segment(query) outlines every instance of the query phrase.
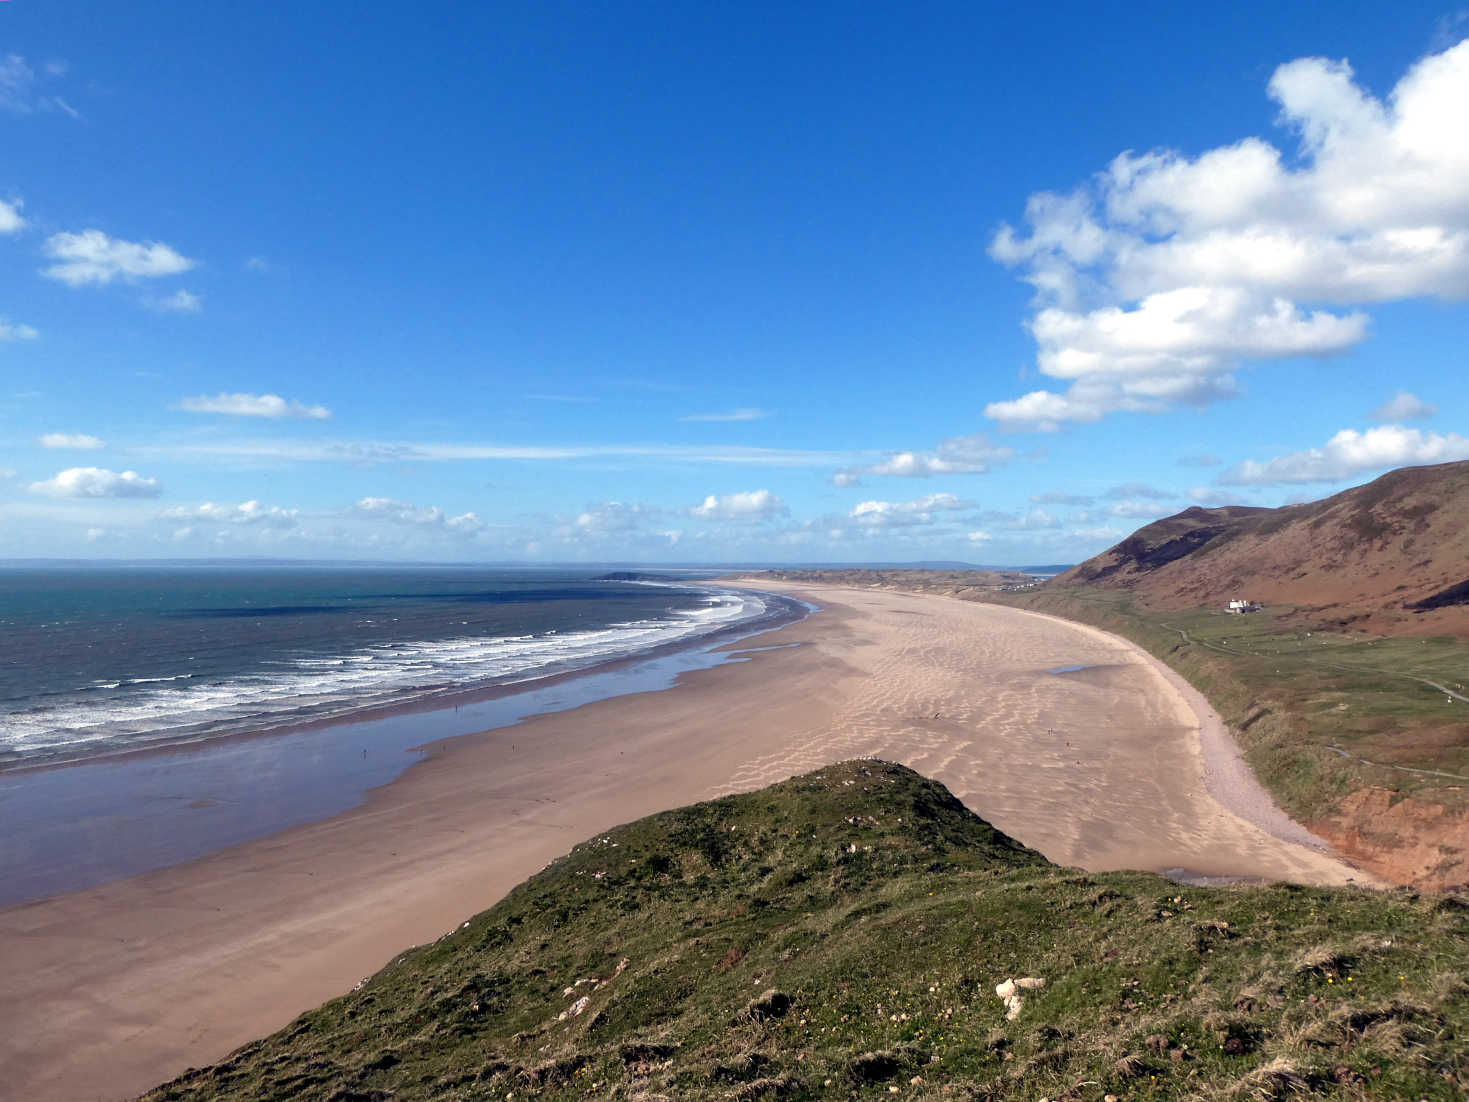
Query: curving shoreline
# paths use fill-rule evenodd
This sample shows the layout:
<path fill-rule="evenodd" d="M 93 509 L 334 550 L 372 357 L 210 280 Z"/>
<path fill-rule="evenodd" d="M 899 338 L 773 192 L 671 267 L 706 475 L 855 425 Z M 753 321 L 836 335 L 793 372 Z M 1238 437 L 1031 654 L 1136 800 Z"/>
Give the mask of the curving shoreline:
<path fill-rule="evenodd" d="M 1326 854 L 1281 839 L 1222 804 L 1208 789 L 1197 717 L 1130 645 L 1079 625 L 989 605 L 886 592 L 757 583 L 755 588 L 812 596 L 824 610 L 804 621 L 729 645 L 738 660 L 684 675 L 675 691 L 617 697 L 430 746 L 426 759 L 349 812 L 143 876 L 0 911 L 0 950 L 13 965 L 0 975 L 0 1002 L 30 1009 L 0 1040 L 0 1063 L 20 1097 L 124 1098 L 273 1029 L 358 981 L 409 945 L 435 939 L 581 840 L 620 822 L 727 792 L 753 789 L 826 762 L 859 756 L 890 757 L 936 778 L 993 824 L 1060 863 L 1090 868 L 1187 868 L 1204 874 L 1340 884 L 1368 879 Z"/>

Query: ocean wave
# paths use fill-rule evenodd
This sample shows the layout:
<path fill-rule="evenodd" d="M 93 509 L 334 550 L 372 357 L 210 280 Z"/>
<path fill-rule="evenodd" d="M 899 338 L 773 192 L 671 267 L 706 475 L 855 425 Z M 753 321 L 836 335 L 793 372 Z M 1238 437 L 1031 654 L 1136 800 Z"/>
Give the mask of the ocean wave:
<path fill-rule="evenodd" d="M 303 719 L 329 718 L 388 703 L 397 703 L 461 688 L 517 683 L 586 667 L 672 643 L 687 641 L 761 614 L 766 604 L 753 594 L 709 594 L 698 608 L 675 611 L 655 619 L 633 620 L 594 629 L 379 643 L 354 652 L 279 658 L 270 670 L 218 680 L 190 672 L 170 676 L 97 680 L 53 701 L 32 696 L 25 707 L 0 713 L 0 751 L 12 761 L 64 757 L 150 743 L 271 727 Z"/>

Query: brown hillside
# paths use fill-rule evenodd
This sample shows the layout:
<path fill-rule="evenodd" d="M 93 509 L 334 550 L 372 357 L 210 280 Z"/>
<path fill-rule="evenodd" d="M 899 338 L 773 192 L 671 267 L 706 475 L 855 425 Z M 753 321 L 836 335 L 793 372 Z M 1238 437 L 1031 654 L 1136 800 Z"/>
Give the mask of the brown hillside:
<path fill-rule="evenodd" d="M 1223 605 L 1235 597 L 1296 608 L 1295 618 L 1318 625 L 1368 630 L 1382 634 L 1450 634 L 1469 638 L 1469 462 L 1398 469 L 1370 483 L 1313 503 L 1270 509 L 1235 507 L 1208 509 L 1195 507 L 1144 527 L 1120 543 L 1054 579 L 1053 585 L 1081 583 L 1131 590 L 1149 607 L 1175 608 Z"/>

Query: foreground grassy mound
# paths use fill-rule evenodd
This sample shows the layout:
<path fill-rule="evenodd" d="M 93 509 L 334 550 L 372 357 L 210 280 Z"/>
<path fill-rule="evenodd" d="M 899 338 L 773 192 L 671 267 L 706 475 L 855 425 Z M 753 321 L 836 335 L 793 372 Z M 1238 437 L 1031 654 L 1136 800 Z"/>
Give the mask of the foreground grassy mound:
<path fill-rule="evenodd" d="M 848 761 L 761 791 L 649 817 L 586 842 L 440 941 L 405 953 L 354 990 L 211 1068 L 191 1072 L 147 1096 L 151 1099 L 703 1099 L 807 1098 L 1066 1099 L 1219 1097 L 1462 1098 L 1469 1079 L 1469 905 L 1456 898 L 1279 887 L 1196 889 L 1144 874 L 1087 875 L 1053 866 L 975 817 L 940 786 L 898 765 Z M 995 985 L 1036 978 L 1011 1019 Z"/>

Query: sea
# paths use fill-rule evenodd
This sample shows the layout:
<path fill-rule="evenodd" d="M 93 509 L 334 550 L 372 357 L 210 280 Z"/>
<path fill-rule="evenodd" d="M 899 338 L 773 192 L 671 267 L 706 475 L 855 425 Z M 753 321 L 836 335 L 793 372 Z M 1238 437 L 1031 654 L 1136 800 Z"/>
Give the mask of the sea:
<path fill-rule="evenodd" d="M 695 573 L 653 577 L 574 569 L 364 566 L 158 565 L 0 567 L 0 770 L 65 763 L 234 735 L 301 728 L 389 707 L 431 704 L 435 698 L 543 679 L 702 641 L 790 616 L 780 599 L 722 587 Z"/>

